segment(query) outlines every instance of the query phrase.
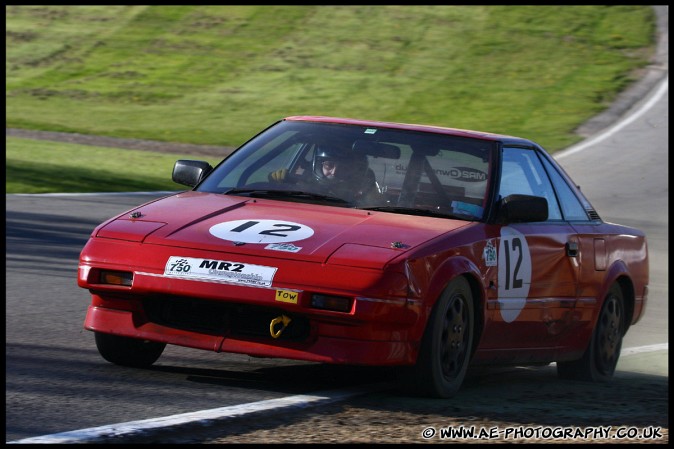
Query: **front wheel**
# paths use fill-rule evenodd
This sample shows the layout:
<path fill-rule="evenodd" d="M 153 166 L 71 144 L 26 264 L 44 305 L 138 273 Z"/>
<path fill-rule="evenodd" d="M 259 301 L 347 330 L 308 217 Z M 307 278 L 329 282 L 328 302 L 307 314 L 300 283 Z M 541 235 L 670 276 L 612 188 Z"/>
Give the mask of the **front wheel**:
<path fill-rule="evenodd" d="M 562 378 L 567 379 L 593 381 L 607 381 L 613 376 L 620 354 L 625 329 L 624 302 L 622 291 L 618 284 L 614 284 L 609 291 L 603 305 L 589 345 L 581 359 L 569 362 L 557 362 L 558 375 Z"/>
<path fill-rule="evenodd" d="M 403 387 L 421 395 L 444 398 L 452 397 L 457 393 L 464 380 L 470 359 L 474 335 L 474 308 L 470 286 L 465 278 L 460 277 L 451 281 L 435 305 L 428 322 L 422 342 L 417 362 L 413 367 L 405 368 L 403 372 Z"/>
<path fill-rule="evenodd" d="M 95 334 L 95 340 L 98 351 L 104 359 L 112 363 L 124 366 L 143 368 L 152 365 L 160 356 L 167 344 L 97 332 Z"/>

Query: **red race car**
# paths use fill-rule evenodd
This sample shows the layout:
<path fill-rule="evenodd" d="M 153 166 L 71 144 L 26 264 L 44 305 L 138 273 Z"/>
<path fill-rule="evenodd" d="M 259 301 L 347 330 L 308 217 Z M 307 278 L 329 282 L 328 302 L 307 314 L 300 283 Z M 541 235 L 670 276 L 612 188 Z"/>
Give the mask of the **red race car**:
<path fill-rule="evenodd" d="M 450 398 L 461 386 L 469 364 L 536 364 L 556 362 L 560 377 L 603 381 L 613 375 L 626 331 L 644 315 L 649 272 L 646 237 L 641 231 L 604 221 L 563 170 L 538 144 L 522 138 L 447 128 L 326 117 L 300 116 L 280 120 L 248 141 L 214 168 L 202 161 L 182 160 L 175 162 L 173 181 L 193 188 L 134 208 L 97 226 L 81 253 L 77 283 L 93 295 L 83 327 L 94 332 L 101 357 L 115 364 L 139 367 L 154 364 L 167 344 L 214 351 L 340 364 L 398 366 L 403 386 L 425 395 Z"/>

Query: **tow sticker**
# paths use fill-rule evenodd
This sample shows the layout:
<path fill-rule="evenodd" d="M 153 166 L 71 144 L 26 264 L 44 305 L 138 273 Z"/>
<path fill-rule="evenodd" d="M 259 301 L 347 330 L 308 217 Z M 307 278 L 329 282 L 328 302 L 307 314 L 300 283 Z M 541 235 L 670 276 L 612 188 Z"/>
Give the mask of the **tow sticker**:
<path fill-rule="evenodd" d="M 501 236 L 498 253 L 498 299 L 501 315 L 504 321 L 510 323 L 518 317 L 525 305 L 529 292 L 531 281 L 531 256 L 525 235 L 510 227 L 506 226 L 501 229 Z"/>
<path fill-rule="evenodd" d="M 266 219 L 254 220 L 245 219 L 220 223 L 213 226 L 208 231 L 214 236 L 221 239 L 235 242 L 273 244 L 274 243 L 283 243 L 299 241 L 310 237 L 314 234 L 314 230 L 308 226 L 297 223 L 278 220 L 264 220 Z"/>
<path fill-rule="evenodd" d="M 276 290 L 275 299 L 277 301 L 295 304 L 298 304 L 299 292 L 295 291 L 285 290 Z"/>

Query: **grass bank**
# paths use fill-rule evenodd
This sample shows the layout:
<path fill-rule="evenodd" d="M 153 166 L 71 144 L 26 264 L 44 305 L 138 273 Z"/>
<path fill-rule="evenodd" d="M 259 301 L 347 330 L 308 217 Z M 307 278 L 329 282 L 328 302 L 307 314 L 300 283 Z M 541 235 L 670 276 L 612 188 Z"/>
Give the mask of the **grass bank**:
<path fill-rule="evenodd" d="M 11 6 L 6 6 L 6 126 L 20 128 L 236 147 L 271 122 L 288 115 L 316 114 L 428 124 L 480 130 L 528 137 L 554 152 L 580 140 L 573 129 L 605 108 L 637 75 L 638 69 L 647 64 L 654 49 L 655 19 L 651 6 L 353 6 L 117 6 Z"/>
<path fill-rule="evenodd" d="M 108 148 L 8 137 L 6 141 L 6 193 L 63 193 L 96 192 L 161 191 L 184 190 L 188 188 L 175 183 L 170 179 L 174 163 L 178 159 L 196 159 L 192 155 L 168 154 L 136 150 L 112 149 Z M 220 159 L 205 157 L 197 157 L 215 165 Z"/>

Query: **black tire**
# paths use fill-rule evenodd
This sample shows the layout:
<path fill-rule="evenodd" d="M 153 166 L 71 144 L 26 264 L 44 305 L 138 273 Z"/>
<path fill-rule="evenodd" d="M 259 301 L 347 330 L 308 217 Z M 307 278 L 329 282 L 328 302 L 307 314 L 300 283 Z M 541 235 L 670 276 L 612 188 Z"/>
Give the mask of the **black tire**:
<path fill-rule="evenodd" d="M 462 385 L 470 361 L 474 335 L 474 307 L 470 286 L 465 278 L 460 277 L 451 281 L 435 305 L 427 324 L 416 365 L 401 370 L 403 387 L 407 391 L 426 396 L 445 398 L 453 397 Z"/>
<path fill-rule="evenodd" d="M 151 366 L 161 355 L 166 345 L 165 343 L 150 342 L 150 341 L 114 335 L 96 332 L 95 337 L 96 345 L 99 352 L 104 359 L 110 362 L 118 365 L 141 368 Z"/>
<path fill-rule="evenodd" d="M 558 374 L 561 378 L 573 380 L 595 381 L 606 381 L 612 378 L 620 355 L 623 337 L 625 333 L 625 311 L 623 294 L 619 284 L 614 284 L 609 291 L 602 306 L 590 343 L 583 356 L 579 360 L 567 362 L 557 362 L 557 368 Z"/>

